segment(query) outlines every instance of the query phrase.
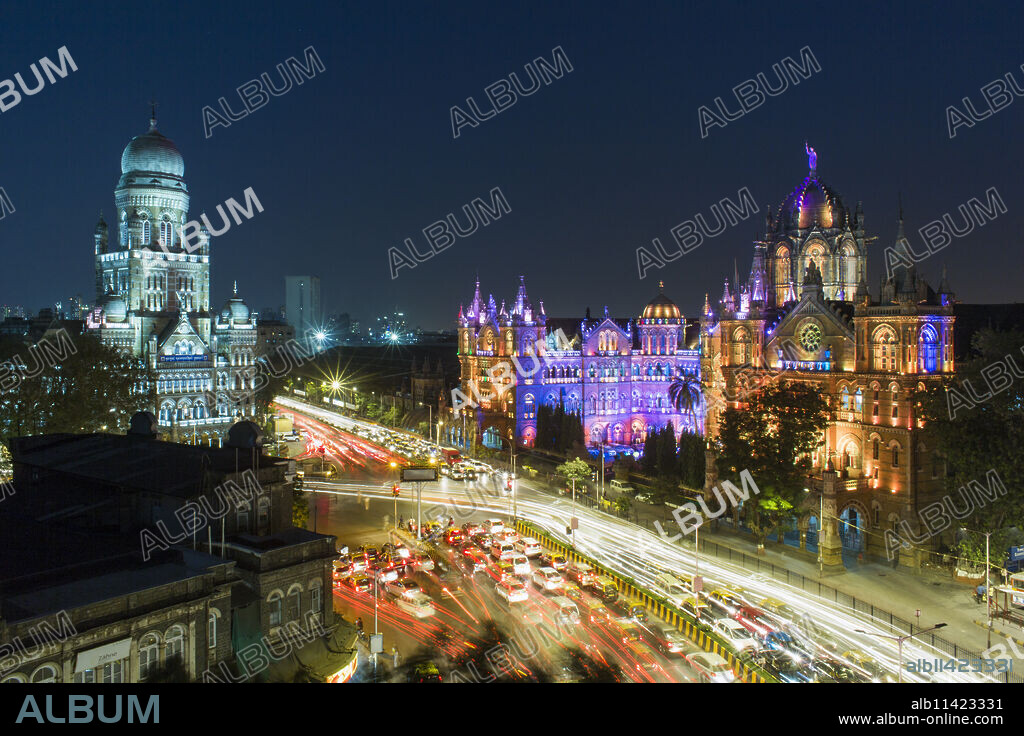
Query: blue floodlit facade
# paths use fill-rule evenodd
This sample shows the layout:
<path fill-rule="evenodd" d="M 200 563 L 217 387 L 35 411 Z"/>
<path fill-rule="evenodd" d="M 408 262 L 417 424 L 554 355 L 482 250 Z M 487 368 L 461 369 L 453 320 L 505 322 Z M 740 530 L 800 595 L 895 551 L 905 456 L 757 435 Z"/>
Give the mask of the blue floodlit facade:
<path fill-rule="evenodd" d="M 580 415 L 587 445 L 640 450 L 649 432 L 672 423 L 677 433 L 685 430 L 703 432 L 703 421 L 699 400 L 700 363 L 697 320 L 687 322 L 676 305 L 661 292 L 635 319 L 612 318 L 606 311 L 603 317 L 576 319 L 548 318 L 542 302 L 536 312 L 527 296 L 524 277 L 520 277 L 520 285 L 510 310 L 503 301 L 499 309 L 492 295 L 484 302 L 478 281 L 469 307 L 461 307 L 458 318 L 462 392 L 469 396 L 480 394 L 479 406 L 469 410 L 483 444 L 506 447 L 512 437 L 520 446 L 533 446 L 537 435 L 537 410 L 540 405 L 558 406 Z M 694 410 L 675 407 L 669 389 L 674 382 L 697 397 Z"/>

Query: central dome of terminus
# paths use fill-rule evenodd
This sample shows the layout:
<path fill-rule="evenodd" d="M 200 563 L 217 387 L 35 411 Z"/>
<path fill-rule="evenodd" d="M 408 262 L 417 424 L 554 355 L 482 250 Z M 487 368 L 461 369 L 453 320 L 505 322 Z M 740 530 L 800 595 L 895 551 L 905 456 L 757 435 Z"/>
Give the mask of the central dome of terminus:
<path fill-rule="evenodd" d="M 787 197 L 780 206 L 776 220 L 778 228 L 783 231 L 809 228 L 816 225 L 822 228 L 844 228 L 848 223 L 848 213 L 839 195 L 827 185 L 817 176 L 816 169 L 817 157 L 813 149 L 808 147 L 809 159 L 809 174 Z"/>
<path fill-rule="evenodd" d="M 184 172 L 184 162 L 182 156 L 172 141 L 156 130 L 156 121 L 152 119 L 150 131 L 131 140 L 124 150 L 121 162 L 122 174 L 139 173 L 148 173 L 183 178 Z"/>
<path fill-rule="evenodd" d="M 654 298 L 645 308 L 641 316 L 642 320 L 657 319 L 680 319 L 682 316 L 678 306 L 660 291 L 659 295 Z M 663 289 L 663 282 L 659 282 L 659 290 Z"/>

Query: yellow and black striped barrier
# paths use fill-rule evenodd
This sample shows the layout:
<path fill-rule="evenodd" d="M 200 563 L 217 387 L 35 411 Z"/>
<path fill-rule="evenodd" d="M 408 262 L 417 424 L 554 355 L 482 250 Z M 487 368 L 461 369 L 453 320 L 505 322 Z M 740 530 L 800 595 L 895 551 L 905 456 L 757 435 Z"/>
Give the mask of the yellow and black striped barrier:
<path fill-rule="evenodd" d="M 522 535 L 527 535 L 537 539 L 547 548 L 574 562 L 584 562 L 592 566 L 602 574 L 614 580 L 621 594 L 638 603 L 670 624 L 707 652 L 713 652 L 726 660 L 740 679 L 744 682 L 770 683 L 776 681 L 764 673 L 741 661 L 734 653 L 705 631 L 699 628 L 690 617 L 662 601 L 646 590 L 638 587 L 629 581 L 590 558 L 580 554 L 574 549 L 551 537 L 544 531 L 523 520 L 516 520 L 516 531 Z"/>

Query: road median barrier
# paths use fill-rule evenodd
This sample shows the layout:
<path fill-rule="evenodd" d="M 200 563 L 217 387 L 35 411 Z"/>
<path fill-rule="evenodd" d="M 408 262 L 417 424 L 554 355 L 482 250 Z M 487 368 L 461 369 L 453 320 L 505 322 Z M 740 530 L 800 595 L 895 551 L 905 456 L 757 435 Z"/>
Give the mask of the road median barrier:
<path fill-rule="evenodd" d="M 518 533 L 531 536 L 541 542 L 543 546 L 574 562 L 585 562 L 601 574 L 614 580 L 620 594 L 637 603 L 644 605 L 646 609 L 672 625 L 705 651 L 717 654 L 727 661 L 742 682 L 754 682 L 769 683 L 778 681 L 762 669 L 742 659 L 718 637 L 709 631 L 705 625 L 699 625 L 693 617 L 675 607 L 664 598 L 640 586 L 633 580 L 609 569 L 595 560 L 578 552 L 572 547 L 556 539 L 543 529 L 525 520 L 517 520 L 515 525 Z"/>

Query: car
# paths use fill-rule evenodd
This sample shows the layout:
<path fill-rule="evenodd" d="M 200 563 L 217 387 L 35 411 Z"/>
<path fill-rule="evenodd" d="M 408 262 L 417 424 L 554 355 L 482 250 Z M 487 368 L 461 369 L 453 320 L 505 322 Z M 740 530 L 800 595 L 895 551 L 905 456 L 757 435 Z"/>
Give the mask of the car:
<path fill-rule="evenodd" d="M 770 675 L 779 680 L 786 683 L 806 683 L 813 682 L 813 675 L 805 670 L 785 651 L 777 650 L 773 651 L 763 651 L 756 656 L 755 662 Z"/>
<path fill-rule="evenodd" d="M 399 577 L 399 568 L 392 565 L 382 567 L 376 571 L 377 583 L 382 586 L 390 582 L 396 581 Z"/>
<path fill-rule="evenodd" d="M 568 582 L 564 582 L 563 587 L 563 593 L 567 598 L 579 604 L 583 602 L 585 597 L 582 589 L 577 584 Z"/>
<path fill-rule="evenodd" d="M 572 562 L 568 565 L 566 576 L 568 580 L 575 582 L 582 587 L 586 587 L 592 583 L 595 577 L 594 569 L 588 564 L 583 562 Z"/>
<path fill-rule="evenodd" d="M 610 622 L 613 617 L 610 611 L 605 607 L 601 601 L 593 600 L 588 600 L 583 603 L 583 617 L 589 622 L 593 624 L 602 624 Z"/>
<path fill-rule="evenodd" d="M 409 683 L 442 683 L 443 679 L 436 665 L 431 662 L 417 664 L 409 674 L 408 679 Z"/>
<path fill-rule="evenodd" d="M 623 613 L 625 617 L 640 623 L 644 623 L 648 621 L 648 616 L 646 608 L 643 604 L 632 602 L 625 598 L 612 602 L 613 607 L 614 607 Z"/>
<path fill-rule="evenodd" d="M 345 579 L 344 584 L 351 588 L 356 592 L 370 592 L 373 583 L 364 575 L 358 574 L 354 574 Z"/>
<path fill-rule="evenodd" d="M 594 595 L 607 603 L 611 603 L 617 600 L 619 593 L 618 588 L 614 580 L 610 578 L 598 575 L 593 577 L 589 583 L 584 586 L 592 591 Z"/>
<path fill-rule="evenodd" d="M 642 626 L 647 633 L 644 638 L 664 654 L 677 654 L 684 655 L 699 651 L 698 647 L 681 632 L 668 624 L 652 622 L 648 622 Z"/>
<path fill-rule="evenodd" d="M 813 655 L 805 649 L 787 633 L 783 631 L 769 631 L 764 637 L 759 639 L 763 648 L 772 651 L 782 651 L 788 654 L 798 666 L 804 667 L 810 664 L 814 659 Z"/>
<path fill-rule="evenodd" d="M 352 558 L 351 565 L 351 573 L 361 573 L 367 571 L 367 561 L 364 555 L 357 555 Z"/>
<path fill-rule="evenodd" d="M 710 605 L 698 599 L 697 595 L 689 595 L 682 599 L 679 606 L 680 610 L 696 619 L 698 618 L 710 624 Z"/>
<path fill-rule="evenodd" d="M 533 572 L 532 579 L 535 586 L 546 592 L 561 592 L 564 585 L 564 580 L 558 572 L 552 568 L 543 567 Z"/>
<path fill-rule="evenodd" d="M 798 612 L 790 606 L 776 599 L 770 598 L 765 598 L 758 601 L 757 605 L 766 612 L 773 614 L 775 618 L 787 621 L 796 621 L 799 617 Z"/>
<path fill-rule="evenodd" d="M 492 557 L 498 560 L 510 560 L 515 554 L 514 545 L 510 542 L 503 542 L 496 540 L 492 544 L 490 552 Z"/>
<path fill-rule="evenodd" d="M 396 597 L 408 597 L 421 590 L 419 584 L 412 580 L 407 578 L 404 578 L 385 583 L 384 589 L 388 593 Z"/>
<path fill-rule="evenodd" d="M 519 578 L 513 565 L 509 562 L 500 562 L 497 566 L 497 574 L 499 582 L 503 582 L 507 580 L 518 580 Z"/>
<path fill-rule="evenodd" d="M 333 564 L 333 578 L 335 581 L 339 581 L 350 575 L 354 572 L 353 562 L 347 557 L 336 559 Z"/>
<path fill-rule="evenodd" d="M 463 530 L 466 536 L 467 537 L 471 537 L 476 534 L 484 532 L 483 525 L 477 522 L 469 522 L 463 525 Z"/>
<path fill-rule="evenodd" d="M 505 527 L 503 521 L 499 519 L 487 519 L 482 524 L 484 531 L 492 535 L 503 531 Z"/>
<path fill-rule="evenodd" d="M 891 672 L 887 670 L 875 660 L 860 650 L 846 650 L 841 655 L 843 661 L 867 675 L 871 682 L 898 682 L 897 676 Z"/>
<path fill-rule="evenodd" d="M 517 602 L 522 602 L 528 600 L 528 594 L 527 590 L 521 581 L 515 579 L 499 582 L 496 586 L 496 591 L 500 597 L 504 599 L 510 604 Z"/>
<path fill-rule="evenodd" d="M 518 533 L 513 530 L 507 528 L 497 532 L 492 532 L 492 539 L 511 543 L 515 544 L 519 539 Z"/>
<path fill-rule="evenodd" d="M 539 562 L 542 567 L 549 567 L 561 572 L 565 571 L 568 566 L 568 561 L 561 555 L 544 552 L 539 557 Z"/>
<path fill-rule="evenodd" d="M 747 606 L 741 606 L 732 617 L 742 625 L 752 634 L 756 637 L 763 640 L 768 634 L 774 631 L 782 631 L 781 626 L 774 621 L 766 617 L 764 612 L 760 609 L 749 605 Z"/>
<path fill-rule="evenodd" d="M 421 591 L 406 597 L 402 597 L 397 600 L 397 605 L 399 609 L 418 618 L 425 618 L 436 614 L 436 609 L 431 598 Z"/>
<path fill-rule="evenodd" d="M 418 568 L 423 571 L 433 571 L 435 566 L 433 559 L 428 554 L 421 552 L 415 552 L 411 558 L 413 566 Z"/>
<path fill-rule="evenodd" d="M 724 618 L 714 622 L 712 629 L 729 645 L 737 652 L 745 651 L 756 651 L 759 647 L 758 642 L 748 630 L 736 620 L 729 618 Z"/>
<path fill-rule="evenodd" d="M 457 547 L 464 541 L 464 533 L 460 528 L 452 527 L 445 532 L 444 539 L 445 543 L 450 546 Z"/>
<path fill-rule="evenodd" d="M 525 555 L 519 554 L 515 554 L 510 559 L 517 575 L 523 576 L 527 576 L 531 574 L 531 567 L 528 559 Z"/>
<path fill-rule="evenodd" d="M 654 503 L 653 495 L 648 492 L 643 492 L 638 494 L 634 497 L 637 502 L 650 505 Z"/>
<path fill-rule="evenodd" d="M 632 619 L 620 617 L 621 618 L 614 618 L 610 621 L 612 630 L 615 634 L 623 643 L 636 642 L 642 641 L 643 637 L 640 629 Z"/>
<path fill-rule="evenodd" d="M 849 665 L 833 658 L 827 657 L 813 662 L 810 666 L 815 682 L 844 683 L 862 683 L 871 682 L 871 678 L 864 673 L 859 672 Z"/>
<path fill-rule="evenodd" d="M 707 602 L 729 616 L 735 615 L 742 607 L 747 605 L 746 601 L 736 592 L 728 589 L 721 588 L 713 591 L 706 598 Z"/>
<path fill-rule="evenodd" d="M 400 542 L 394 545 L 394 552 L 393 556 L 396 560 L 398 559 L 407 561 L 411 558 L 412 554 L 411 550 L 403 543 Z"/>
<path fill-rule="evenodd" d="M 483 532 L 479 532 L 471 536 L 471 540 L 479 547 L 484 550 L 489 551 L 493 541 L 489 533 Z"/>
<path fill-rule="evenodd" d="M 576 625 L 580 624 L 581 620 L 579 608 L 574 601 L 564 596 L 556 596 L 550 600 L 557 610 L 556 619 L 560 624 Z"/>
<path fill-rule="evenodd" d="M 515 541 L 514 544 L 516 550 L 527 557 L 537 557 L 541 555 L 542 551 L 541 545 L 537 540 L 530 537 L 524 537 Z"/>
<path fill-rule="evenodd" d="M 686 656 L 686 660 L 695 671 L 699 679 L 705 682 L 730 683 L 735 681 L 736 677 L 735 673 L 724 658 L 717 654 L 709 652 L 701 652 Z"/>

